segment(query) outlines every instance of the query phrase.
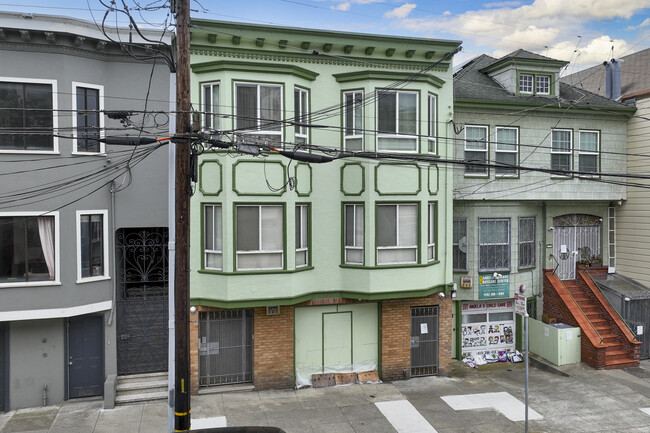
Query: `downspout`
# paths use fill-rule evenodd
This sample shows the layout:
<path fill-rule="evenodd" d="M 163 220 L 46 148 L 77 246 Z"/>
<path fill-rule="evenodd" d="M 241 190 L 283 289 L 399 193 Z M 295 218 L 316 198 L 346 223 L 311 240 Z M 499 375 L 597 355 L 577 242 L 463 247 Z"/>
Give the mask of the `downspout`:
<path fill-rule="evenodd" d="M 113 281 L 111 295 L 111 309 L 107 321 L 107 327 L 112 325 L 115 309 L 115 304 L 117 297 L 117 287 L 118 285 L 116 271 L 116 266 L 117 254 L 115 246 L 115 192 L 116 194 L 115 186 L 115 182 L 111 180 L 110 187 L 111 204 L 110 217 L 110 228 L 109 233 L 111 234 L 109 242 L 113 244 L 112 253 L 113 251 L 113 259 L 111 262 L 111 275 L 113 276 L 112 281 Z"/>

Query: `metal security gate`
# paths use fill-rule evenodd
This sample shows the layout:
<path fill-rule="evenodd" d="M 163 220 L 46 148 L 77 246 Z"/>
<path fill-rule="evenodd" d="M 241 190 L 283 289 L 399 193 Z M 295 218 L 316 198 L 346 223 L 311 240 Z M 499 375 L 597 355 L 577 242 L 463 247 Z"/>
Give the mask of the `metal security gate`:
<path fill-rule="evenodd" d="M 117 342 L 118 374 L 131 374 L 166 371 L 168 366 L 168 228 L 130 228 L 117 230 L 116 238 L 118 283 L 117 316 Z"/>
<path fill-rule="evenodd" d="M 429 306 L 425 307 L 411 307 L 411 339 L 410 344 L 411 372 L 411 376 L 419 376 L 434 375 L 438 373 L 438 306 Z"/>
<path fill-rule="evenodd" d="M 584 254 L 588 254 L 590 259 L 593 256 L 599 256 L 601 252 L 601 222 L 599 217 L 589 215 L 574 214 L 554 217 L 553 230 L 553 254 L 559 263 L 556 273 L 561 280 L 571 280 L 576 278 L 576 264 L 582 260 Z"/>
<path fill-rule="evenodd" d="M 252 364 L 253 338 L 253 310 L 222 310 L 220 311 L 200 312 L 199 317 L 199 387 L 229 384 L 252 382 L 253 378 Z"/>

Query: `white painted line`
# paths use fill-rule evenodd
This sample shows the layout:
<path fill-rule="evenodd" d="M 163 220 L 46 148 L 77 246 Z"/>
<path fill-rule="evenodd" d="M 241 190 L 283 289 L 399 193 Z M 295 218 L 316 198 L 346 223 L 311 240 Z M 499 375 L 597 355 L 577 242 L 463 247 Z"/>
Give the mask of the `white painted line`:
<path fill-rule="evenodd" d="M 438 433 L 421 414 L 417 410 L 411 403 L 406 400 L 398 400 L 396 401 L 380 402 L 374 403 L 377 407 L 391 424 L 396 429 L 398 433 Z"/>
<path fill-rule="evenodd" d="M 648 415 L 650 415 L 650 407 L 646 408 L 641 408 L 639 409 Z"/>
<path fill-rule="evenodd" d="M 525 420 L 525 405 L 507 392 L 499 392 L 495 393 L 489 393 L 462 395 L 454 395 L 441 397 L 449 406 L 456 410 L 489 409 L 494 409 L 500 412 L 509 419 L 513 421 L 521 421 Z M 529 420 L 539 420 L 544 418 L 541 415 L 529 407 L 528 413 L 529 415 Z"/>
<path fill-rule="evenodd" d="M 191 427 L 193 430 L 198 429 L 205 429 L 210 428 L 225 427 L 227 426 L 226 421 L 226 416 L 218 416 L 220 417 L 207 418 L 191 419 Z"/>

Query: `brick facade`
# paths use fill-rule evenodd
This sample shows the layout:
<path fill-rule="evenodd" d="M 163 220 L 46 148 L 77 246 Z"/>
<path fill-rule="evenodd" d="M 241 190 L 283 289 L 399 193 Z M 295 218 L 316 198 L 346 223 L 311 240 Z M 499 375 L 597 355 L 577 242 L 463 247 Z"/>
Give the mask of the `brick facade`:
<path fill-rule="evenodd" d="M 437 293 L 428 297 L 398 299 L 382 301 L 381 306 L 381 376 L 382 380 L 396 380 L 405 378 L 404 371 L 410 372 L 410 357 L 411 307 L 420 306 L 439 306 L 439 332 L 438 370 L 440 375 L 449 376 L 451 372 L 452 344 L 452 300 L 448 297 L 441 300 Z"/>
<path fill-rule="evenodd" d="M 254 336 L 253 367 L 254 385 L 256 390 L 271 389 L 293 388 L 295 383 L 294 372 L 294 306 L 281 306 L 279 315 L 267 315 L 264 307 L 254 309 Z"/>

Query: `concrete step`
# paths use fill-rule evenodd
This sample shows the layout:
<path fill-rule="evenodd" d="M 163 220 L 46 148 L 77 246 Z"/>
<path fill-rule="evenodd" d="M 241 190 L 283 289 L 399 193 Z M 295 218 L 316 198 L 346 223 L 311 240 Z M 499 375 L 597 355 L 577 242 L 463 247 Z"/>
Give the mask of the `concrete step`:
<path fill-rule="evenodd" d="M 124 395 L 116 395 L 115 402 L 116 406 L 119 405 L 124 405 L 155 401 L 168 400 L 168 392 L 166 391 L 164 392 L 155 392 L 138 394 Z"/>
<path fill-rule="evenodd" d="M 160 381 L 155 381 L 123 383 L 118 383 L 116 387 L 116 391 L 117 395 L 124 395 L 137 394 L 149 392 L 153 392 L 166 391 L 168 388 L 168 383 L 165 379 Z"/>
<path fill-rule="evenodd" d="M 167 372 L 155 372 L 153 373 L 148 373 L 128 375 L 122 375 L 117 377 L 118 382 L 134 382 L 139 383 L 149 381 L 154 381 L 167 380 L 168 375 Z"/>

